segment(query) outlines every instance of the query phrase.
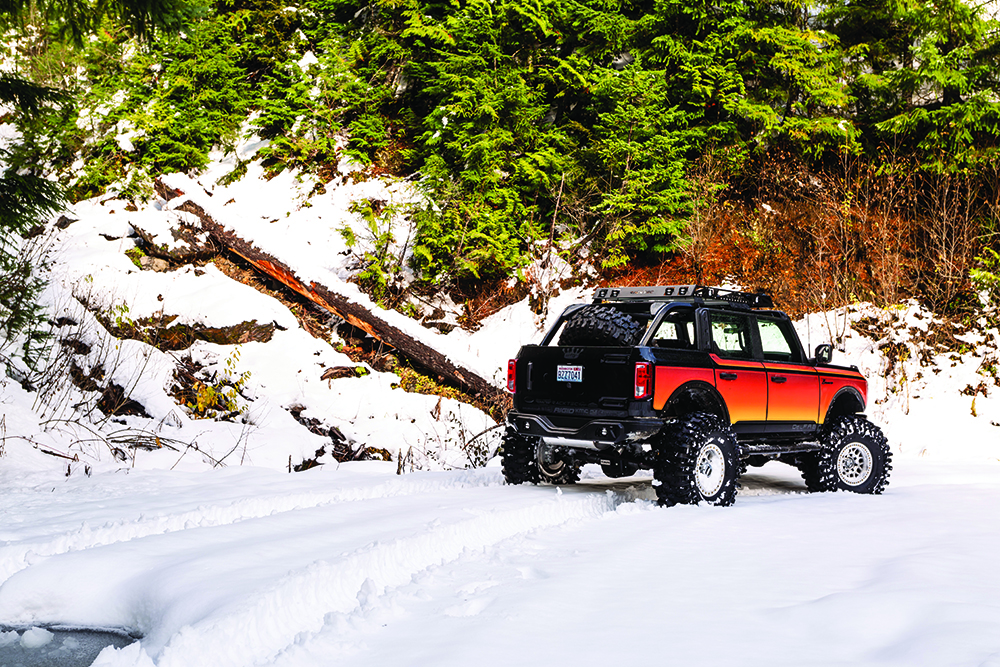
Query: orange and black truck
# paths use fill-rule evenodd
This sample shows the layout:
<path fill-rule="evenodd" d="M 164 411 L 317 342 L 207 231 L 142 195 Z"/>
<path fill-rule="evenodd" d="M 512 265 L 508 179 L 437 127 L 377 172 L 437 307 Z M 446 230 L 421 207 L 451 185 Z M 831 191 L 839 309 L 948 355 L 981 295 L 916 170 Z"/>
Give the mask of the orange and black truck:
<path fill-rule="evenodd" d="M 643 469 L 652 470 L 658 502 L 663 505 L 706 503 L 730 506 L 735 500 L 741 473 L 775 459 L 798 467 L 810 491 L 847 490 L 878 495 L 887 486 L 892 456 L 882 431 L 863 415 L 867 401 L 867 381 L 857 368 L 831 364 L 832 345 L 821 344 L 808 357 L 787 314 L 775 309 L 769 295 L 694 285 L 599 288 L 590 303 L 570 305 L 538 344 L 525 345 L 508 365 L 507 386 L 513 397 L 500 450 L 506 482 L 568 484 L 578 481 L 583 464 L 598 464 L 609 477 L 627 477 Z"/>

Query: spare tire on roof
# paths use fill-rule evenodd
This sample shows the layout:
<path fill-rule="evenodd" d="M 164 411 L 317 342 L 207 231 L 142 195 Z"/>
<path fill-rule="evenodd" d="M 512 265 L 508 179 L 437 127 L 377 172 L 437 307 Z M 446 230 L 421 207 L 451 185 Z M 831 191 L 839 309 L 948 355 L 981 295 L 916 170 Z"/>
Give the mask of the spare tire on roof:
<path fill-rule="evenodd" d="M 558 342 L 559 346 L 576 345 L 605 346 L 630 346 L 636 343 L 642 331 L 642 326 L 627 314 L 605 305 L 588 305 L 572 313 L 566 321 Z"/>

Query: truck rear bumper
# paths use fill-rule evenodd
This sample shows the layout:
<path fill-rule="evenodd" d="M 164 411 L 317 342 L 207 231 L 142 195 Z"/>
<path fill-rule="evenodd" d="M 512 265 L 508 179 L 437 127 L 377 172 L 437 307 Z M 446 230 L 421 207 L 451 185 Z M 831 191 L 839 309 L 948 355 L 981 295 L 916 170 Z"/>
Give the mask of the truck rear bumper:
<path fill-rule="evenodd" d="M 584 447 L 600 450 L 616 445 L 641 441 L 650 437 L 660 430 L 662 423 L 659 419 L 597 419 L 578 424 L 567 423 L 555 424 L 550 416 L 516 412 L 512 410 L 507 414 L 507 423 L 515 429 L 518 434 L 528 437 L 540 437 L 546 440 L 565 440 L 567 446 Z"/>

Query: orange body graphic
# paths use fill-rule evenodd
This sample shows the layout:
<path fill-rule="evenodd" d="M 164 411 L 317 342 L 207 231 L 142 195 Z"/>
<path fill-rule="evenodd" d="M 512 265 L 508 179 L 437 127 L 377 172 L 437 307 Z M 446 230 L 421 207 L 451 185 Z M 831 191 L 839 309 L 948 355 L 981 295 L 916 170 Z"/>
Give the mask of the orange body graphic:
<path fill-rule="evenodd" d="M 715 374 L 712 369 L 704 368 L 678 368 L 659 366 L 655 370 L 654 395 L 653 408 L 660 411 L 674 392 L 680 387 L 690 382 L 702 382 L 715 386 Z"/>
<path fill-rule="evenodd" d="M 715 387 L 728 407 L 731 422 L 804 422 L 822 424 L 832 402 L 843 389 L 850 388 L 856 391 L 863 404 L 867 399 L 867 382 L 860 373 L 854 370 L 764 361 L 727 359 L 711 354 L 715 368 L 695 368 L 656 366 L 653 409 L 662 410 L 669 399 L 678 389 L 691 383 L 702 383 Z"/>
<path fill-rule="evenodd" d="M 819 376 L 815 369 L 799 364 L 787 364 L 764 362 L 768 378 L 768 408 L 767 417 L 768 421 L 817 422 L 819 417 Z"/>
<path fill-rule="evenodd" d="M 730 419 L 733 423 L 744 421 L 762 421 L 766 419 L 768 406 L 768 395 L 767 378 L 763 364 L 756 361 L 724 359 L 712 353 L 711 357 L 717 366 L 715 373 L 717 382 L 716 386 L 729 409 Z"/>

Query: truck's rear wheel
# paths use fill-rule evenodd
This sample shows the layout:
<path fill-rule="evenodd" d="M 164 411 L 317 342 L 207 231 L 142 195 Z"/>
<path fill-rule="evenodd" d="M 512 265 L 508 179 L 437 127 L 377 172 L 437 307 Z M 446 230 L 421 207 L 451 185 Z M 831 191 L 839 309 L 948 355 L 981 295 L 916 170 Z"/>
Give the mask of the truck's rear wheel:
<path fill-rule="evenodd" d="M 804 478 L 810 490 L 830 491 L 840 489 L 858 493 L 879 494 L 886 488 L 891 467 L 891 453 L 886 438 L 879 428 L 860 415 L 845 415 L 835 418 L 825 426 L 820 441 L 822 448 L 810 461 L 806 461 L 802 469 Z"/>
<path fill-rule="evenodd" d="M 557 485 L 572 484 L 578 481 L 580 477 L 580 466 L 569 453 L 562 448 L 549 446 L 540 441 L 535 451 L 540 481 L 546 482 Z"/>
<path fill-rule="evenodd" d="M 735 501 L 741 467 L 735 434 L 731 426 L 718 416 L 708 413 L 693 413 L 664 430 L 655 446 L 656 465 L 654 469 L 654 478 L 659 505 L 694 504 L 702 501 L 719 506 L 732 505 Z"/>
<path fill-rule="evenodd" d="M 529 440 L 521 436 L 513 429 L 508 427 L 501 441 L 500 451 L 503 475 L 508 484 L 522 484 L 526 482 L 537 484 L 539 480 L 539 471 L 536 461 L 536 455 L 537 439 L 533 438 Z"/>

